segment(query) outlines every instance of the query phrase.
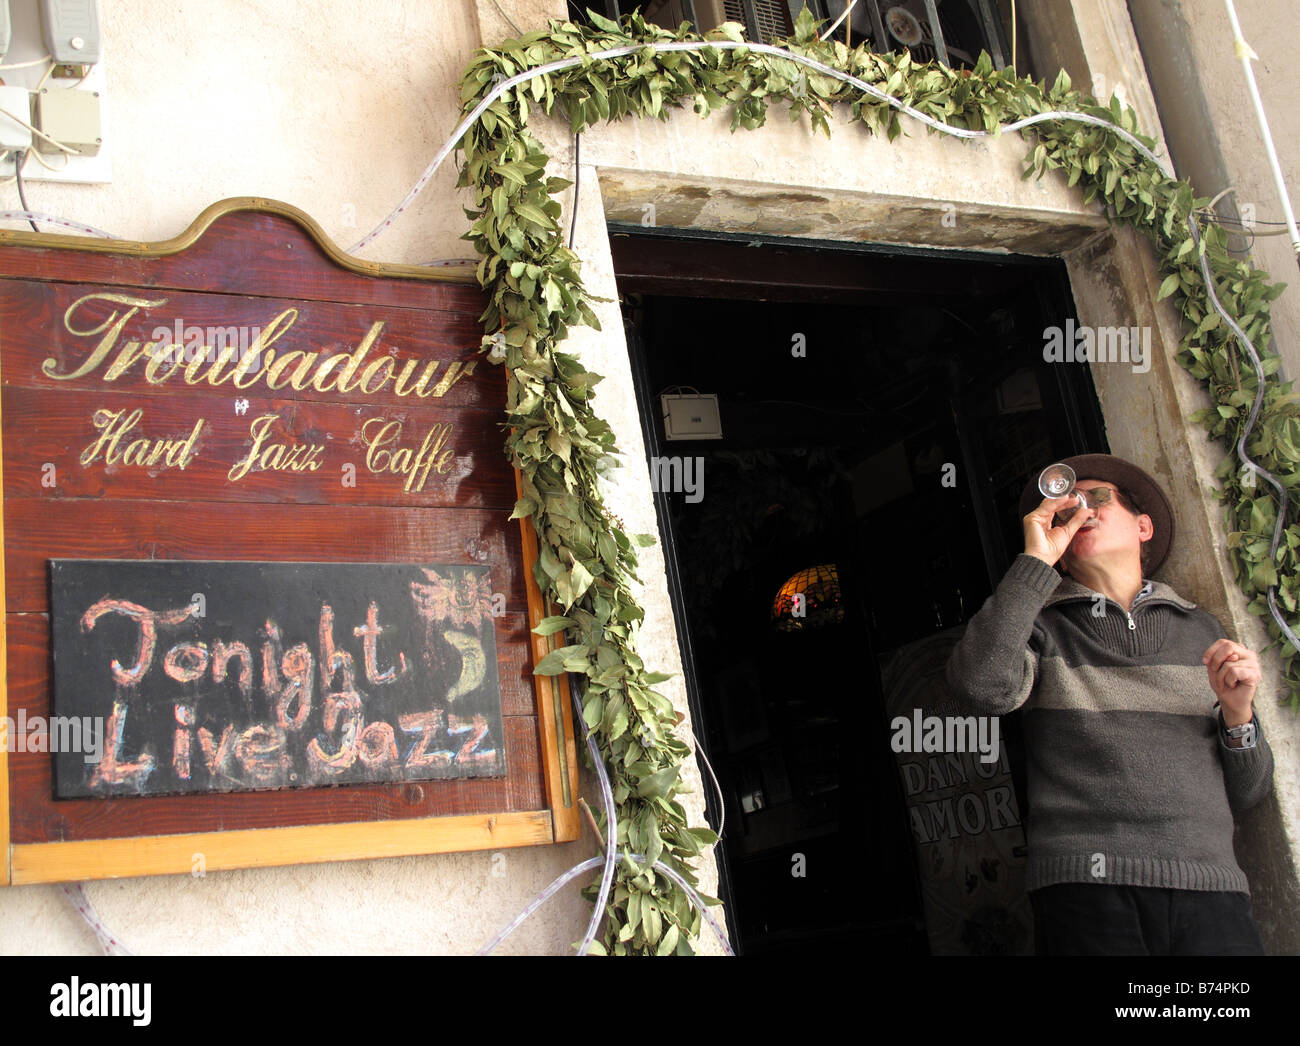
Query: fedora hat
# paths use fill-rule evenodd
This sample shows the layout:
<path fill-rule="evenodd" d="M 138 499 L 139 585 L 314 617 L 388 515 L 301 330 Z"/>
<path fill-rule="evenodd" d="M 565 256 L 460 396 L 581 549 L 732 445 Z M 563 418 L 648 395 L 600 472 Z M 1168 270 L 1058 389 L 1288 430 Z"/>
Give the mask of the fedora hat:
<path fill-rule="evenodd" d="M 1174 515 L 1169 499 L 1160 485 L 1145 471 L 1126 460 L 1107 454 L 1092 453 L 1062 459 L 1062 463 L 1073 469 L 1078 480 L 1091 480 L 1107 482 L 1132 495 L 1140 511 L 1152 519 L 1154 534 L 1147 544 L 1145 574 L 1153 574 L 1164 561 L 1172 545 L 1174 533 Z M 1044 499 L 1037 486 L 1038 473 L 1034 472 L 1023 491 L 1020 500 L 1021 518 L 1033 511 Z"/>

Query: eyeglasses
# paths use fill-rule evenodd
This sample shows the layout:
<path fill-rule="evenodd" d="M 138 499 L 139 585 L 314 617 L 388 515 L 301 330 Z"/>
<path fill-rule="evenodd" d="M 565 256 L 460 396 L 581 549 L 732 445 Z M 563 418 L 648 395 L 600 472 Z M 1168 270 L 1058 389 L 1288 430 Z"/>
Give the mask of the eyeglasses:
<path fill-rule="evenodd" d="M 1087 509 L 1096 509 L 1115 500 L 1116 491 L 1112 488 L 1103 486 L 1089 489 L 1075 488 L 1074 493 L 1084 497 Z M 1054 517 L 1053 526 L 1063 525 L 1070 520 L 1077 511 L 1083 506 L 1075 505 L 1061 509 Z"/>

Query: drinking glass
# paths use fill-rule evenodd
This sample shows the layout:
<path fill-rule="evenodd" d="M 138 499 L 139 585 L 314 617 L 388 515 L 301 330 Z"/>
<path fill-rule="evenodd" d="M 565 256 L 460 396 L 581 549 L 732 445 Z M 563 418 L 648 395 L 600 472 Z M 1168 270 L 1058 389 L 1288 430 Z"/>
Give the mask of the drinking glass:
<path fill-rule="evenodd" d="M 1079 504 L 1058 510 L 1055 519 L 1063 523 L 1069 520 L 1080 507 L 1085 509 L 1096 508 L 1110 500 L 1110 489 L 1100 486 L 1094 491 L 1086 491 L 1075 489 L 1076 475 L 1071 467 L 1063 463 L 1053 463 L 1041 472 L 1038 481 L 1039 492 L 1046 498 L 1058 498 L 1072 495 L 1077 499 Z"/>

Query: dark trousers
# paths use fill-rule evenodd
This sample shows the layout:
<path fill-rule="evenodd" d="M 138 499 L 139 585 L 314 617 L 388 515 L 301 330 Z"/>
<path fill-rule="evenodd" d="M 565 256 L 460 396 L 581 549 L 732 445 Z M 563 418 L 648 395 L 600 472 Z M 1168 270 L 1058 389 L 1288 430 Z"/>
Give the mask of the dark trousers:
<path fill-rule="evenodd" d="M 1030 892 L 1034 915 L 1036 952 L 1040 955 L 1263 955 L 1263 949 L 1247 894 L 1066 882 Z"/>

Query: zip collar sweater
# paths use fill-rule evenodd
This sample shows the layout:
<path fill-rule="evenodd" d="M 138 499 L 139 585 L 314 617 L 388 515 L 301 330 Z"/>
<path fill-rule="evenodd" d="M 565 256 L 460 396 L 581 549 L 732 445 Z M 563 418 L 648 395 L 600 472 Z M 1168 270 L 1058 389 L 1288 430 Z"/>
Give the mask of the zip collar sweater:
<path fill-rule="evenodd" d="M 970 624 L 948 662 L 947 681 L 953 692 L 975 712 L 1000 715 L 1023 707 L 1029 788 L 1027 890 L 1068 881 L 1248 893 L 1248 883 L 1232 852 L 1233 813 L 1253 806 L 1271 791 L 1273 757 L 1262 735 L 1252 749 L 1229 749 L 1221 740 L 1213 692 L 1201 656 L 1225 632 L 1217 620 L 1163 583 L 1154 584 L 1127 609 L 1022 553 Z"/>

